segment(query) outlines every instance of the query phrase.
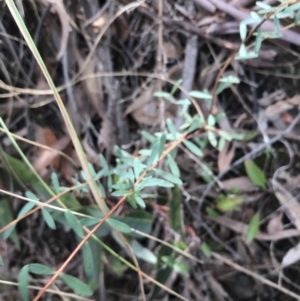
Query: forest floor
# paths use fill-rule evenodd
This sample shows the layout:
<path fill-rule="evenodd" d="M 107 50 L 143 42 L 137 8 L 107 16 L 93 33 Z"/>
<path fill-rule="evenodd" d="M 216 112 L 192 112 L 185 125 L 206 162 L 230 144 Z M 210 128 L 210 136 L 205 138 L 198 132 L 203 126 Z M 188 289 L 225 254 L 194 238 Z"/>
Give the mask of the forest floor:
<path fill-rule="evenodd" d="M 300 173 L 299 133 L 300 129 L 300 31 L 298 25 L 290 26 L 300 15 L 297 1 L 209 0 L 101 0 L 95 1 L 38 0 L 14 2 L 49 72 L 78 137 L 93 174 L 101 179 L 100 189 L 108 210 L 112 209 L 120 224 L 106 223 L 94 233 L 99 241 L 90 239 L 89 248 L 79 251 L 63 271 L 81 281 L 68 283 L 59 277 L 40 300 L 205 300 L 209 301 L 300 300 L 300 249 L 298 241 L 300 233 L 300 205 L 299 201 Z M 60 106 L 14 17 L 7 1 L 0 1 L 0 115 L 2 122 L 0 130 L 0 253 L 3 263 L 0 267 L 0 300 L 25 300 L 24 285 L 30 284 L 28 300 L 33 300 L 51 278 L 42 268 L 35 273 L 32 264 L 38 263 L 58 271 L 84 237 L 81 226 L 88 233 L 96 224 L 76 217 L 101 218 L 105 215 L 92 190 L 80 188 L 80 183 L 89 182 L 72 133 Z M 155 171 L 167 182 L 157 182 L 126 202 L 118 203 L 123 196 L 120 170 L 126 165 L 131 185 L 131 176 L 137 180 L 143 169 L 142 156 L 153 163 L 157 154 L 160 158 Z M 53 196 L 41 184 L 41 178 L 57 195 L 67 187 L 78 187 L 61 198 L 67 211 L 56 211 L 54 207 L 37 207 L 38 200 L 45 202 Z M 251 32 L 240 24 L 263 10 L 271 15 Z M 275 39 L 260 39 L 259 27 L 265 32 L 270 24 L 284 28 L 282 35 Z M 281 2 L 293 8 L 291 16 L 276 15 Z M 246 35 L 245 45 L 258 47 L 254 57 L 240 47 Z M 124 224 L 141 232 L 119 233 Z M 191 123 L 200 121 L 198 125 L 182 138 Z M 31 275 L 19 273 L 27 264 Z M 92 294 L 85 292 L 85 283 L 93 290 Z M 28 168 L 31 163 L 40 179 Z M 161 288 L 153 284 L 154 279 L 162 284 Z M 132 247 L 126 249 L 123 239 Z M 132 160 L 132 169 L 125 164 Z M 133 270 L 136 265 L 143 274 Z M 29 160 L 28 165 L 22 154 Z"/>

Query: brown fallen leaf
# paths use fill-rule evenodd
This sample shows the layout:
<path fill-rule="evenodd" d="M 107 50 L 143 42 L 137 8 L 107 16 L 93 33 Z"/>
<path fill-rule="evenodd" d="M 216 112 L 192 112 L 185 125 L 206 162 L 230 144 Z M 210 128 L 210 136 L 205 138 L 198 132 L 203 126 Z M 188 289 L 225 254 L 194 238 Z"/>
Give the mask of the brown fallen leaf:
<path fill-rule="evenodd" d="M 283 224 L 282 222 L 283 212 L 280 212 L 280 213 L 273 216 L 268 223 L 267 228 L 267 232 L 270 234 L 274 234 L 283 230 Z"/>
<path fill-rule="evenodd" d="M 71 32 L 71 27 L 69 23 L 69 17 L 66 11 L 64 4 L 62 0 L 43 0 L 44 4 L 47 5 L 49 4 L 47 3 L 51 3 L 52 5 L 51 11 L 57 13 L 59 17 L 61 24 L 61 30 L 62 34 L 61 39 L 61 43 L 59 51 L 56 57 L 58 61 L 60 60 L 67 46 L 69 34 L 70 30 Z"/>
<path fill-rule="evenodd" d="M 240 177 L 237 177 L 222 181 L 222 184 L 225 189 L 229 191 L 233 189 L 238 189 L 238 192 L 248 192 L 256 190 L 257 188 L 248 177 L 244 176 Z"/>
<path fill-rule="evenodd" d="M 219 152 L 218 157 L 218 168 L 220 173 L 221 173 L 227 169 L 229 167 L 232 160 L 235 154 L 235 146 L 231 143 L 227 141 L 226 142 L 224 148 Z"/>
<path fill-rule="evenodd" d="M 93 108 L 98 115 L 103 119 L 106 117 L 105 111 L 105 107 L 103 99 L 102 81 L 101 77 L 91 77 L 87 80 L 83 81 L 83 87 L 88 97 L 91 102 Z M 96 63 L 94 58 L 91 58 L 83 71 L 83 76 L 89 76 L 95 73 L 96 69 Z M 83 67 L 84 59 L 78 49 L 74 47 L 74 52 L 80 69 Z M 79 101 L 78 105 L 80 109 L 86 111 L 88 115 L 92 115 L 87 110 L 86 98 L 82 98 L 77 100 Z"/>
<path fill-rule="evenodd" d="M 283 207 L 284 210 L 287 215 L 295 227 L 300 231 L 300 205 L 293 195 L 288 191 L 278 182 L 274 179 L 272 180 L 274 191 L 275 189 L 275 194 L 277 198 Z"/>
<path fill-rule="evenodd" d="M 242 235 L 247 235 L 248 229 L 248 225 L 244 223 L 236 221 L 228 217 L 224 216 L 218 216 L 217 218 L 207 217 L 211 220 L 212 220 L 217 223 L 224 226 L 237 233 L 244 234 Z M 275 241 L 283 239 L 285 239 L 293 237 L 300 236 L 300 232 L 296 229 L 287 229 L 289 230 L 285 230 L 277 232 L 273 234 L 264 233 L 260 231 L 259 231 L 255 237 L 255 239 L 265 241 Z"/>
<path fill-rule="evenodd" d="M 69 136 L 65 136 L 57 140 L 51 129 L 47 128 L 42 128 L 38 127 L 36 133 L 36 141 L 41 144 L 51 147 L 53 149 L 38 149 L 37 152 L 38 157 L 33 161 L 33 166 L 39 174 L 43 177 L 47 176 L 48 171 L 47 166 L 51 166 L 54 168 L 58 166 L 59 155 L 59 151 L 63 151 L 69 144 L 71 140 Z"/>

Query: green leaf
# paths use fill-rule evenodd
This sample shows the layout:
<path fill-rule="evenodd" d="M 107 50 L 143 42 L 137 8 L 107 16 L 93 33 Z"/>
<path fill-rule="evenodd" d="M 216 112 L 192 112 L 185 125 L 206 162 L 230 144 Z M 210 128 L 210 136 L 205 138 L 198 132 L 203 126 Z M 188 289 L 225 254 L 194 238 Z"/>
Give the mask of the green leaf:
<path fill-rule="evenodd" d="M 258 211 L 251 219 L 248 227 L 247 236 L 247 242 L 249 243 L 253 241 L 253 240 L 256 236 L 259 230 L 260 219 L 260 215 Z"/>
<path fill-rule="evenodd" d="M 255 38 L 254 52 L 258 53 L 261 47 L 262 41 L 262 31 L 260 27 L 257 32 L 256 39 Z"/>
<path fill-rule="evenodd" d="M 215 125 L 216 121 L 215 117 L 214 116 L 210 114 L 208 117 L 207 123 L 209 127 L 210 126 L 213 127 Z"/>
<path fill-rule="evenodd" d="M 18 214 L 18 216 L 16 217 L 20 218 L 22 217 L 35 207 L 37 204 L 35 203 L 29 202 L 25 204 L 22 208 Z"/>
<path fill-rule="evenodd" d="M 39 197 L 38 199 L 35 194 L 30 191 L 26 191 L 25 194 L 25 196 L 29 199 L 30 199 L 34 201 L 39 201 Z"/>
<path fill-rule="evenodd" d="M 80 224 L 83 226 L 92 226 L 99 223 L 102 220 L 99 218 L 87 217 L 85 218 L 84 218 L 80 220 Z"/>
<path fill-rule="evenodd" d="M 174 159 L 171 155 L 168 155 L 167 158 L 167 162 L 170 169 L 173 175 L 179 178 L 180 178 L 180 171 L 175 160 Z"/>
<path fill-rule="evenodd" d="M 139 158 L 136 157 L 134 160 L 134 171 L 135 179 L 139 179 L 138 178 L 143 170 L 143 167 L 141 163 Z"/>
<path fill-rule="evenodd" d="M 203 99 L 211 100 L 212 99 L 212 95 L 208 92 L 204 91 L 205 92 L 199 91 L 190 91 L 189 96 L 196 98 Z"/>
<path fill-rule="evenodd" d="M 116 220 L 117 219 L 124 223 L 129 227 L 138 230 L 147 234 L 151 233 L 153 217 L 152 214 L 149 213 L 143 210 L 133 210 L 126 215 L 124 216 L 116 217 Z M 141 235 L 134 232 L 130 232 L 132 233 L 128 233 L 128 236 L 138 238 L 144 238 Z"/>
<path fill-rule="evenodd" d="M 174 186 L 175 185 L 171 183 L 164 180 L 155 178 L 148 177 L 144 179 L 138 186 L 139 187 L 145 188 L 146 187 L 153 187 L 157 186 L 169 188 Z"/>
<path fill-rule="evenodd" d="M 59 189 L 60 187 L 58 177 L 56 173 L 54 172 L 52 172 L 51 177 L 51 181 L 54 188 L 57 193 L 59 193 L 60 189 Z"/>
<path fill-rule="evenodd" d="M 0 256 L 0 265 L 4 265 L 4 262 L 2 256 Z"/>
<path fill-rule="evenodd" d="M 43 208 L 41 209 L 43 217 L 45 221 L 49 227 L 50 228 L 54 230 L 56 229 L 55 221 L 54 220 L 50 214 L 47 210 L 48 209 Z"/>
<path fill-rule="evenodd" d="M 212 254 L 210 246 L 205 242 L 202 242 L 201 246 L 201 250 L 205 256 L 209 258 L 211 257 L 211 252 Z"/>
<path fill-rule="evenodd" d="M 191 152 L 197 156 L 202 157 L 203 155 L 203 153 L 201 149 L 193 143 L 187 140 L 184 140 L 183 143 Z"/>
<path fill-rule="evenodd" d="M 246 26 L 245 22 L 240 22 L 240 31 L 239 29 L 240 33 L 240 36 L 242 41 L 244 42 L 245 38 L 246 40 L 247 30 L 247 24 Z"/>
<path fill-rule="evenodd" d="M 158 141 L 155 143 L 154 143 L 151 153 L 147 161 L 147 166 L 148 168 L 159 158 L 157 158 L 160 148 L 160 142 Z"/>
<path fill-rule="evenodd" d="M 37 180 L 37 179 L 33 172 L 21 161 L 5 153 L 4 154 L 5 160 L 7 161 L 11 168 L 18 177 L 22 183 L 23 182 L 25 184 L 32 184 L 38 181 Z"/>
<path fill-rule="evenodd" d="M 206 211 L 209 217 L 215 218 L 219 217 L 219 215 L 214 209 L 207 207 L 206 206 Z"/>
<path fill-rule="evenodd" d="M 66 210 L 64 214 L 67 222 L 68 224 L 77 235 L 81 238 L 85 237 L 81 226 L 79 222 L 72 212 L 70 210 Z"/>
<path fill-rule="evenodd" d="M 77 294 L 84 296 L 89 297 L 93 295 L 93 292 L 89 286 L 80 280 L 72 276 L 62 273 L 60 276 L 61 279 Z"/>
<path fill-rule="evenodd" d="M 226 142 L 226 138 L 225 140 L 222 136 L 219 140 L 218 146 L 218 150 L 221 151 L 224 149 Z"/>
<path fill-rule="evenodd" d="M 177 260 L 176 262 L 172 256 L 164 256 L 161 258 L 162 262 L 166 263 L 168 266 L 172 268 L 176 271 L 186 276 L 188 276 L 188 269 L 186 263 L 183 261 L 178 262 Z"/>
<path fill-rule="evenodd" d="M 210 142 L 213 147 L 217 147 L 218 141 L 217 141 L 215 133 L 211 131 L 208 131 L 207 133 L 209 142 Z"/>
<path fill-rule="evenodd" d="M 34 274 L 41 275 L 53 275 L 55 272 L 55 270 L 43 264 L 35 263 L 33 264 L 29 264 L 29 271 Z"/>
<path fill-rule="evenodd" d="M 160 97 L 165 99 L 171 102 L 172 103 L 176 103 L 175 99 L 174 98 L 170 93 L 161 91 L 160 92 L 156 92 L 152 95 L 155 97 Z"/>
<path fill-rule="evenodd" d="M 111 219 L 111 218 L 107 220 L 107 223 L 116 230 L 121 232 L 124 233 L 129 233 L 131 232 L 131 228 L 125 223 L 122 222 L 115 219 Z"/>
<path fill-rule="evenodd" d="M 91 249 L 89 242 L 87 242 L 83 245 L 82 249 L 83 257 L 84 269 L 87 276 L 88 277 L 92 277 L 93 275 L 94 264 L 93 263 L 93 257 Z"/>
<path fill-rule="evenodd" d="M 155 173 L 156 173 L 160 176 L 166 180 L 170 182 L 178 185 L 182 185 L 183 184 L 180 178 L 177 177 L 172 174 L 165 172 L 159 169 L 154 169 Z"/>
<path fill-rule="evenodd" d="M 244 162 L 246 171 L 249 178 L 254 184 L 262 188 L 265 188 L 266 184 L 266 179 L 265 175 L 261 169 L 251 160 L 250 159 L 246 159 Z"/>
<path fill-rule="evenodd" d="M 142 246 L 138 241 L 134 240 L 132 240 L 130 244 L 134 254 L 136 255 L 136 257 L 141 259 L 152 264 L 156 264 L 157 260 L 157 259 L 153 252 L 152 252 L 148 249 Z"/>
<path fill-rule="evenodd" d="M 0 200 L 0 226 L 1 228 L 7 225 L 14 220 L 13 213 L 12 215 L 11 203 L 9 199 L 5 197 L 4 198 Z M 17 249 L 20 250 L 20 243 L 19 238 L 15 229 L 16 224 L 14 224 L 14 225 L 8 228 L 4 233 L 0 234 L 0 238 L 4 240 L 8 238 L 9 237 L 14 243 Z"/>
<path fill-rule="evenodd" d="M 155 279 L 157 281 L 162 284 L 165 284 L 169 278 L 171 274 L 173 269 L 162 261 L 162 258 L 166 256 L 171 256 L 173 251 L 170 247 L 162 245 L 160 249 L 159 249 L 157 262 L 155 270 L 156 270 Z M 154 285 L 154 288 L 151 295 L 150 300 L 154 300 L 157 295 L 161 290 L 160 286 Z"/>
<path fill-rule="evenodd" d="M 140 207 L 145 208 L 146 206 L 146 205 L 142 197 L 137 193 L 135 193 L 134 196 L 134 198 L 136 202 Z"/>
<path fill-rule="evenodd" d="M 178 186 L 177 185 L 172 189 L 173 194 L 170 202 L 169 209 L 169 222 L 170 226 L 175 232 L 180 233 L 182 232 L 182 214 L 181 210 L 182 210 L 181 206 L 182 206 L 181 202 L 182 196 L 181 197 L 181 192 Z"/>
<path fill-rule="evenodd" d="M 166 123 L 167 126 L 170 133 L 172 134 L 173 138 L 173 139 L 177 139 L 177 133 L 176 128 L 172 120 L 173 119 L 167 118 Z"/>
<path fill-rule="evenodd" d="M 178 79 L 180 80 L 177 80 L 174 84 L 170 93 L 173 95 L 181 84 L 182 84 L 183 80 L 182 79 Z"/>
<path fill-rule="evenodd" d="M 20 271 L 18 278 L 19 287 L 18 288 L 20 296 L 23 301 L 29 301 L 29 294 L 28 290 L 29 278 L 29 266 L 27 265 L 25 265 Z"/>
<path fill-rule="evenodd" d="M 227 196 L 223 196 L 216 200 L 216 206 L 220 211 L 225 212 L 231 211 L 233 210 L 241 204 L 243 203 L 243 198 L 240 197 L 235 195 L 231 195 Z"/>

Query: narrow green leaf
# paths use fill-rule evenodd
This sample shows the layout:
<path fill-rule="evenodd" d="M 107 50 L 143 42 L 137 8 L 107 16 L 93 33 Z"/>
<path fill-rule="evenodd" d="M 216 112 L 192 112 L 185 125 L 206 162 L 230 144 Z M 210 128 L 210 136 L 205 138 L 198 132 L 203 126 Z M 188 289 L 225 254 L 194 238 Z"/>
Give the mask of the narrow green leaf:
<path fill-rule="evenodd" d="M 101 219 L 92 217 L 86 217 L 88 218 L 84 218 L 80 220 L 80 224 L 83 226 L 92 226 L 99 223 Z"/>
<path fill-rule="evenodd" d="M 208 92 L 204 91 L 205 92 L 199 91 L 190 91 L 189 96 L 196 98 L 203 99 L 211 100 L 212 99 L 212 95 Z"/>
<path fill-rule="evenodd" d="M 160 142 L 158 141 L 155 143 L 154 143 L 151 153 L 147 161 L 147 167 L 149 168 L 157 159 L 158 154 L 160 149 Z"/>
<path fill-rule="evenodd" d="M 177 185 L 173 188 L 172 192 L 172 196 L 169 207 L 169 224 L 170 226 L 175 232 L 180 233 L 182 232 L 182 224 L 183 220 L 182 213 L 182 202 L 181 204 L 182 199 L 181 192 L 178 186 Z"/>
<path fill-rule="evenodd" d="M 33 264 L 29 264 L 29 271 L 34 274 L 41 275 L 53 275 L 55 272 L 55 270 L 43 264 L 35 263 Z"/>
<path fill-rule="evenodd" d="M 211 114 L 208 116 L 207 124 L 212 127 L 215 125 L 216 121 L 215 117 Z"/>
<path fill-rule="evenodd" d="M 0 256 L 0 265 L 4 265 L 4 262 L 2 256 Z"/>
<path fill-rule="evenodd" d="M 84 296 L 89 297 L 93 295 L 93 292 L 89 286 L 80 280 L 72 276 L 62 273 L 60 276 L 61 279 L 77 294 Z"/>
<path fill-rule="evenodd" d="M 25 265 L 20 271 L 18 278 L 19 288 L 18 286 L 19 293 L 21 297 L 22 301 L 29 301 L 29 294 L 28 290 L 29 278 L 29 266 L 27 265 Z"/>
<path fill-rule="evenodd" d="M 146 206 L 146 205 L 142 197 L 137 193 L 135 193 L 134 196 L 134 198 L 136 202 L 140 207 L 145 208 Z"/>
<path fill-rule="evenodd" d="M 28 199 L 30 199 L 34 201 L 39 201 L 39 197 L 38 199 L 35 194 L 34 195 L 31 191 L 27 191 L 26 190 L 25 195 Z"/>
<path fill-rule="evenodd" d="M 135 179 L 139 179 L 138 178 L 140 175 L 143 169 L 139 158 L 136 157 L 134 160 L 134 171 Z"/>
<path fill-rule="evenodd" d="M 172 103 L 176 103 L 176 101 L 173 96 L 169 93 L 168 92 L 160 91 L 161 92 L 156 92 L 152 95 L 155 97 L 160 97 L 166 99 L 166 100 L 171 102 Z"/>
<path fill-rule="evenodd" d="M 13 212 L 12 211 L 11 204 L 10 200 L 6 197 L 3 197 L 0 201 L 0 228 L 1 228 L 7 225 L 14 220 Z M 15 229 L 16 224 L 14 224 L 14 225 L 8 228 L 4 233 L 0 234 L 0 239 L 7 239 L 8 237 L 12 240 L 15 245 L 17 250 L 20 250 L 20 244 L 19 237 Z"/>
<path fill-rule="evenodd" d="M 25 215 L 26 214 L 37 205 L 35 204 L 37 203 L 33 203 L 29 202 L 25 204 L 22 208 L 18 214 L 18 218 L 19 218 Z"/>
<path fill-rule="evenodd" d="M 262 31 L 260 27 L 257 32 L 256 38 L 255 41 L 254 50 L 257 54 L 259 52 L 261 47 L 262 41 Z"/>
<path fill-rule="evenodd" d="M 107 222 L 110 226 L 116 230 L 121 232 L 124 233 L 129 233 L 131 232 L 131 228 L 125 223 L 117 220 L 115 219 L 111 219 L 111 218 L 107 220 Z"/>
<path fill-rule="evenodd" d="M 187 140 L 184 140 L 183 143 L 191 152 L 197 156 L 202 157 L 203 155 L 203 153 L 201 149 L 193 143 Z"/>
<path fill-rule="evenodd" d="M 89 242 L 87 242 L 83 245 L 82 249 L 83 257 L 84 269 L 86 274 L 89 278 L 93 276 L 93 269 L 94 267 L 93 262 L 93 258 L 91 248 Z"/>
<path fill-rule="evenodd" d="M 207 133 L 209 142 L 210 142 L 213 147 L 217 147 L 218 143 L 218 141 L 217 141 L 215 133 L 211 131 L 208 131 Z"/>
<path fill-rule="evenodd" d="M 152 252 L 148 249 L 142 246 L 138 241 L 134 240 L 132 240 L 130 244 L 134 254 L 136 255 L 136 257 L 141 259 L 152 264 L 156 264 L 157 260 L 157 259 L 153 252 Z"/>
<path fill-rule="evenodd" d="M 244 162 L 245 168 L 248 176 L 251 181 L 256 185 L 262 188 L 265 188 L 266 184 L 266 179 L 265 175 L 261 169 L 251 160 L 250 159 L 246 159 Z"/>
<path fill-rule="evenodd" d="M 168 155 L 167 158 L 167 162 L 170 169 L 173 175 L 179 178 L 180 178 L 180 171 L 175 160 L 174 159 L 171 155 Z"/>
<path fill-rule="evenodd" d="M 99 189 L 103 198 L 107 197 L 106 196 L 106 193 L 104 188 L 101 182 L 99 180 L 98 185 Z"/>
<path fill-rule="evenodd" d="M 79 222 L 72 212 L 70 210 L 66 210 L 64 214 L 67 222 L 68 224 L 77 235 L 81 238 L 85 237 L 81 226 Z"/>
<path fill-rule="evenodd" d="M 157 186 L 169 188 L 174 186 L 175 185 L 171 183 L 161 179 L 152 178 L 148 177 L 149 178 L 145 178 L 139 185 L 144 188 L 147 187 L 153 187 Z"/>
<path fill-rule="evenodd" d="M 240 31 L 239 29 L 240 33 L 240 36 L 242 41 L 244 42 L 245 38 L 246 40 L 247 30 L 247 26 L 244 22 L 240 22 Z"/>
<path fill-rule="evenodd" d="M 183 184 L 180 178 L 177 177 L 172 174 L 166 172 L 159 169 L 154 169 L 155 173 L 157 174 L 166 180 L 170 182 L 178 185 L 182 185 Z"/>
<path fill-rule="evenodd" d="M 209 217 L 215 218 L 219 217 L 219 215 L 214 209 L 207 207 L 206 206 L 206 211 Z"/>
<path fill-rule="evenodd" d="M 227 196 L 224 196 L 219 198 L 216 202 L 216 206 L 220 211 L 225 212 L 231 211 L 233 210 L 241 204 L 243 203 L 243 198 L 240 197 L 235 195 L 231 195 Z"/>
<path fill-rule="evenodd" d="M 43 217 L 45 221 L 49 227 L 50 228 L 54 230 L 56 229 L 55 221 L 54 220 L 49 212 L 44 207 L 41 209 Z"/>
<path fill-rule="evenodd" d="M 218 149 L 220 152 L 224 149 L 226 142 L 226 138 L 225 140 L 222 136 L 219 140 L 218 145 Z"/>
<path fill-rule="evenodd" d="M 183 261 L 182 260 L 178 262 L 171 256 L 164 256 L 161 258 L 162 262 L 166 263 L 167 265 L 176 271 L 186 276 L 188 276 L 188 269 L 186 263 Z"/>
<path fill-rule="evenodd" d="M 59 192 L 59 188 L 60 188 L 58 177 L 56 173 L 54 172 L 52 172 L 51 175 L 51 181 L 54 188 L 57 193 Z"/>
<path fill-rule="evenodd" d="M 166 133 L 163 133 L 160 138 L 160 147 L 159 151 L 158 156 L 162 156 L 161 155 L 163 152 L 165 147 L 166 141 Z"/>
<path fill-rule="evenodd" d="M 202 242 L 201 246 L 201 250 L 205 256 L 209 258 L 211 257 L 211 252 L 212 254 L 210 246 L 205 242 Z"/>
<path fill-rule="evenodd" d="M 173 119 L 167 118 L 166 123 L 167 126 L 170 133 L 172 134 L 173 138 L 173 139 L 177 139 L 177 133 L 176 128 L 172 120 Z"/>
<path fill-rule="evenodd" d="M 170 93 L 173 95 L 181 84 L 182 84 L 183 80 L 182 79 L 178 79 L 180 80 L 177 80 L 174 84 Z"/>
<path fill-rule="evenodd" d="M 248 228 L 247 235 L 247 242 L 249 243 L 253 241 L 253 240 L 256 236 L 259 230 L 260 216 L 259 212 L 255 213 L 257 214 L 254 214 L 250 221 Z"/>

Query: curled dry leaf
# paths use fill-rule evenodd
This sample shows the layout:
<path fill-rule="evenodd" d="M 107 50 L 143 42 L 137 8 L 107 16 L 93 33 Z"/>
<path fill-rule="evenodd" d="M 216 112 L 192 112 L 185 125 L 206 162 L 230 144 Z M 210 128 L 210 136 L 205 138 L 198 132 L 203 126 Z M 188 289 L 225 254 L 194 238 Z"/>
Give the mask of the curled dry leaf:
<path fill-rule="evenodd" d="M 210 219 L 219 224 L 224 226 L 237 233 L 244 234 L 242 235 L 247 235 L 248 229 L 248 225 L 244 223 L 240 222 L 237 221 L 225 216 L 218 216 L 217 218 L 207 217 Z M 272 234 L 264 233 L 260 231 L 259 230 L 255 237 L 256 240 L 269 241 L 275 241 L 283 239 L 285 239 L 293 237 L 300 236 L 300 232 L 298 230 L 294 229 L 290 229 L 286 230 L 280 231 L 279 232 Z"/>
<path fill-rule="evenodd" d="M 43 0 L 44 4 L 47 5 L 50 3 L 52 4 L 52 12 L 56 12 L 58 14 L 61 24 L 62 32 L 61 43 L 59 51 L 57 55 L 57 60 L 60 60 L 67 46 L 69 34 L 70 30 L 71 32 L 71 27 L 69 23 L 69 17 L 66 11 L 64 4 L 62 0 Z"/>
<path fill-rule="evenodd" d="M 273 185 L 275 190 L 275 194 L 277 198 L 283 207 L 287 215 L 299 232 L 300 230 L 300 205 L 290 192 L 287 191 L 281 184 L 274 180 L 273 181 Z"/>
<path fill-rule="evenodd" d="M 154 86 L 153 85 L 146 88 L 137 99 L 135 99 L 133 103 L 128 107 L 124 114 L 126 116 L 130 113 L 134 119 L 140 124 L 151 125 L 158 123 L 159 119 L 158 109 L 156 103 L 153 99 Z"/>
<path fill-rule="evenodd" d="M 282 260 L 282 267 L 286 267 L 300 260 L 300 244 L 299 242 L 296 246 L 288 250 L 288 251 L 285 255 Z"/>
<path fill-rule="evenodd" d="M 267 232 L 270 234 L 274 234 L 283 230 L 283 226 L 282 221 L 283 212 L 281 212 L 272 217 L 268 223 L 267 228 Z"/>
<path fill-rule="evenodd" d="M 222 181 L 222 183 L 225 189 L 229 191 L 234 189 L 238 189 L 238 192 L 248 192 L 253 191 L 257 189 L 256 187 L 251 181 L 248 177 L 244 176 L 241 177 L 233 178 L 226 180 Z"/>
<path fill-rule="evenodd" d="M 235 154 L 235 146 L 229 142 L 227 140 L 224 147 L 219 153 L 218 156 L 218 168 L 220 173 L 221 173 L 227 169 L 229 167 L 232 160 Z"/>
<path fill-rule="evenodd" d="M 105 112 L 105 108 L 103 100 L 103 96 L 102 83 L 101 77 L 91 77 L 84 81 L 83 82 L 84 91 L 86 92 L 96 113 L 103 119 L 104 119 L 106 115 Z M 90 76 L 95 73 L 96 67 L 95 59 L 91 58 L 83 71 L 83 76 Z M 83 67 L 84 60 L 80 53 L 77 47 L 74 52 L 80 69 Z M 78 105 L 81 109 L 86 111 L 86 99 L 81 98 Z"/>
<path fill-rule="evenodd" d="M 38 157 L 33 161 L 33 166 L 39 174 L 43 177 L 48 173 L 47 167 L 49 166 L 56 167 L 58 164 L 58 157 L 59 153 L 56 151 L 63 151 L 69 144 L 71 140 L 69 136 L 65 136 L 57 140 L 55 136 L 52 131 L 48 128 L 42 128 L 38 127 L 36 133 L 36 142 L 43 144 L 52 148 L 51 150 L 45 149 L 37 149 Z"/>

